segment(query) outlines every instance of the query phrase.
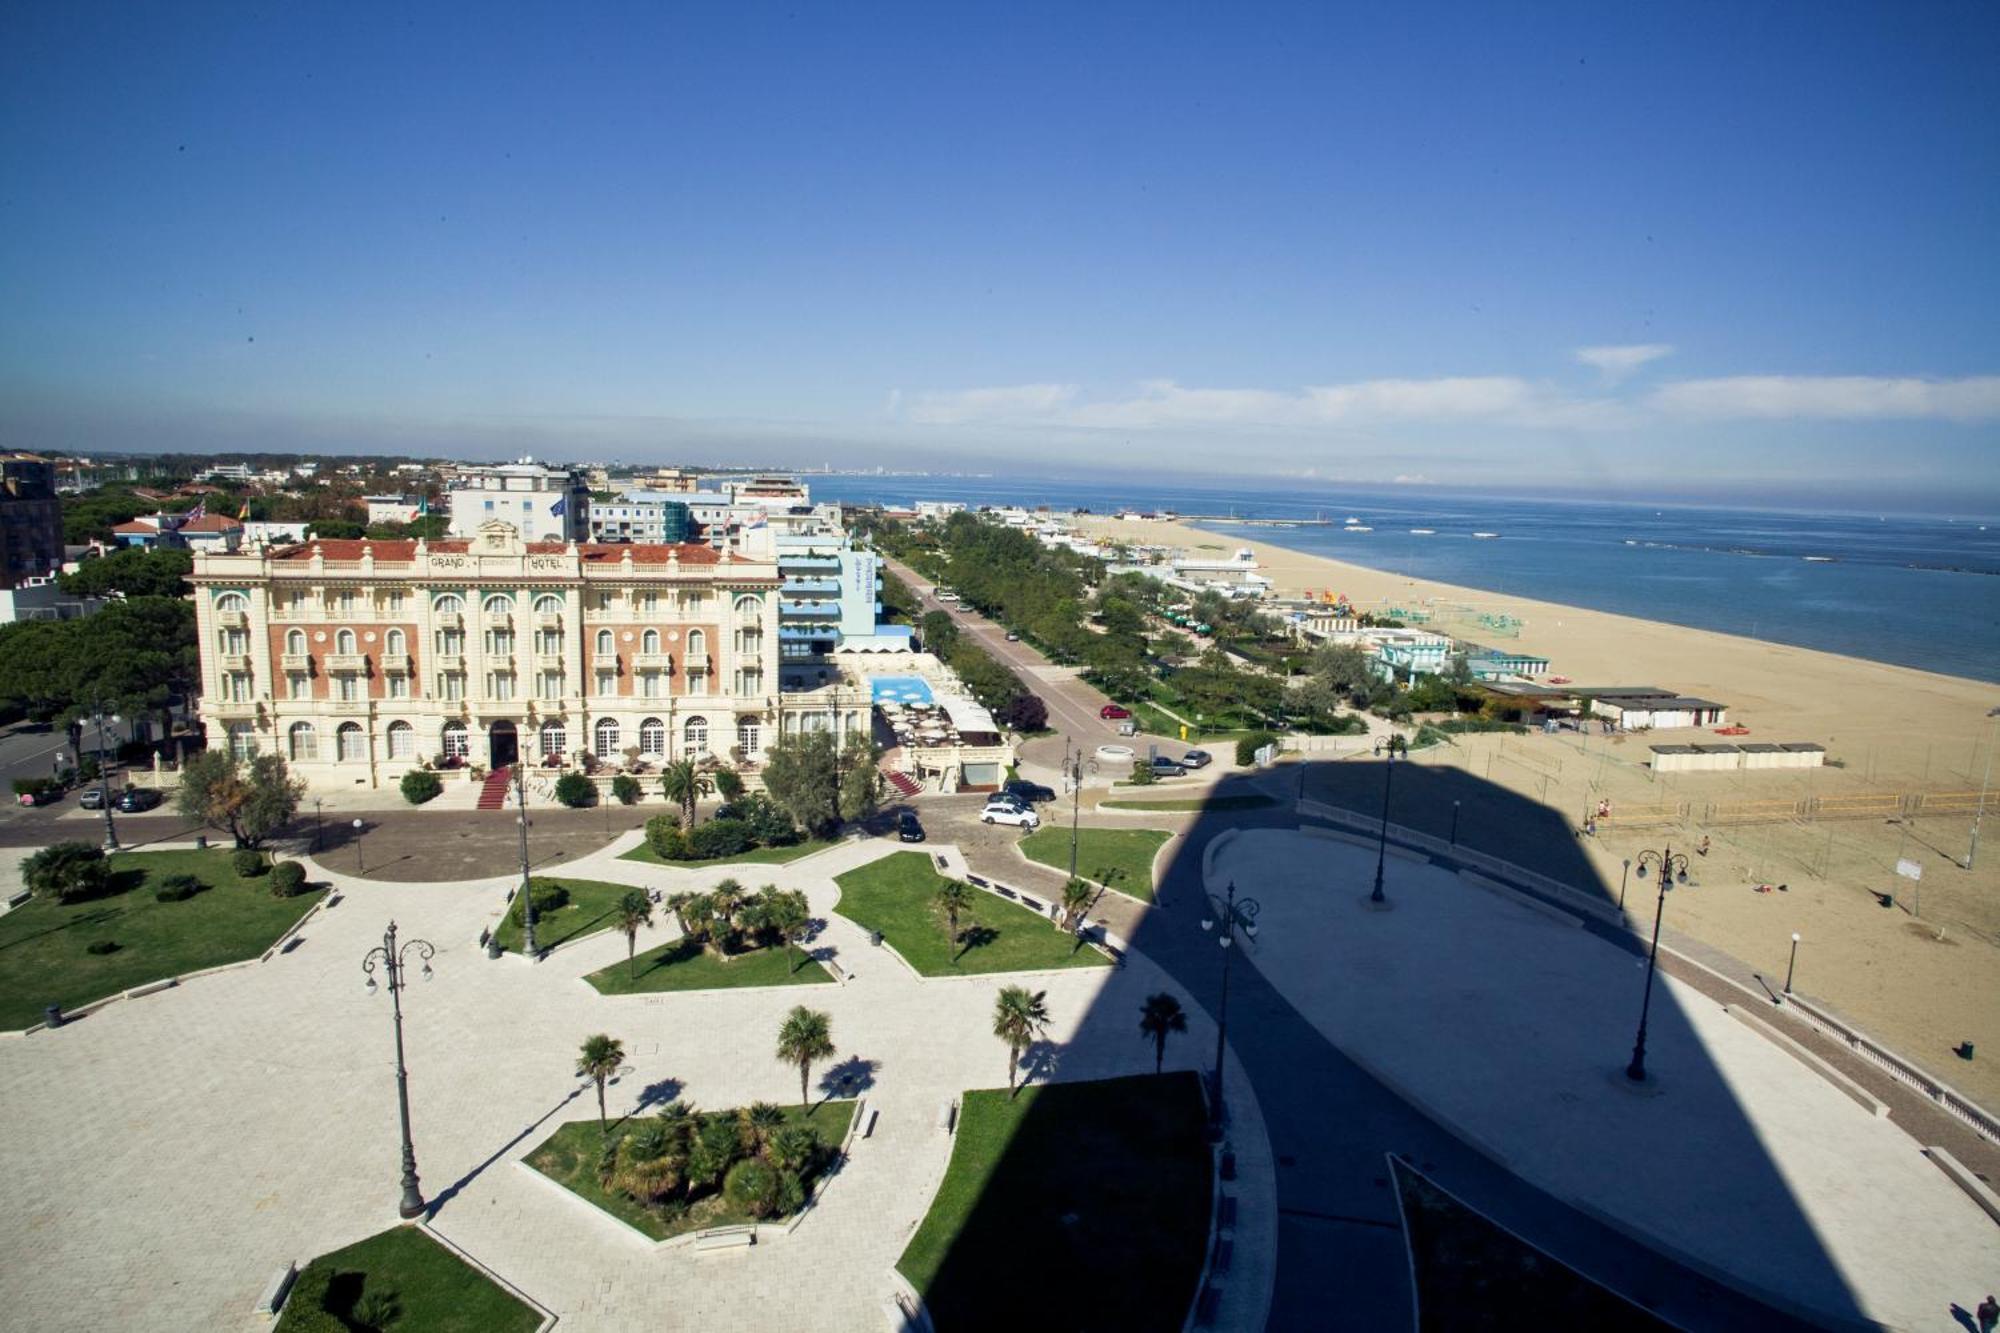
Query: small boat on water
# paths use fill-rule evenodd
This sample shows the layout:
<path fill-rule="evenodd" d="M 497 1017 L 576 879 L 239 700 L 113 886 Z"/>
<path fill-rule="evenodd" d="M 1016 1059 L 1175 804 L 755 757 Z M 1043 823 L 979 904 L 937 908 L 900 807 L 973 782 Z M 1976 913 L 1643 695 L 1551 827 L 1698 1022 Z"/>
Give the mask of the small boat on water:
<path fill-rule="evenodd" d="M 1498 532 L 1476 531 L 1471 535 L 1476 539 L 1494 539 L 1500 536 Z"/>
<path fill-rule="evenodd" d="M 1434 535 L 1436 530 L 1428 528 L 1413 528 L 1408 531 L 1413 535 Z"/>
<path fill-rule="evenodd" d="M 1803 557 L 1806 562 L 1813 563 L 1834 563 L 1837 559 L 1836 557 L 1820 555 L 1808 555 Z"/>

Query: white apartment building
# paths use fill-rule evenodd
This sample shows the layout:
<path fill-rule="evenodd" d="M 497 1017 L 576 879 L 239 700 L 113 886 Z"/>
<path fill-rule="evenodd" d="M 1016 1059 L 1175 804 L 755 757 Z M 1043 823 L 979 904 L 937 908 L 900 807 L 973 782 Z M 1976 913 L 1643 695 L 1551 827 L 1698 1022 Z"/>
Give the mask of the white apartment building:
<path fill-rule="evenodd" d="M 524 541 L 513 526 L 494 521 L 469 540 L 330 540 L 196 557 L 193 576 L 202 662 L 202 717 L 210 742 L 240 755 L 275 749 L 314 785 L 385 785 L 420 764 L 574 766 L 584 752 L 607 763 L 652 765 L 687 757 L 755 764 L 774 735 L 804 729 L 867 730 L 869 697 L 846 680 L 780 679 L 778 565 L 696 545 L 601 545 Z"/>
<path fill-rule="evenodd" d="M 544 466 L 531 458 L 494 467 L 466 467 L 458 469 L 447 496 L 450 506 L 450 535 L 471 541 L 485 524 L 497 521 L 515 526 L 527 542 L 567 542 L 587 539 L 589 494 L 581 473 L 568 468 Z"/>

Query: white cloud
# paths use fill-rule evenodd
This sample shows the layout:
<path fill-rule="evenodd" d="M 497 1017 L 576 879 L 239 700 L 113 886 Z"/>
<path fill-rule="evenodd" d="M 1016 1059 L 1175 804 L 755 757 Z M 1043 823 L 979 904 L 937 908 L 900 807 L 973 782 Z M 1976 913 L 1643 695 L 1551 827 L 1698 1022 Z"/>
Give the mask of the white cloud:
<path fill-rule="evenodd" d="M 1077 386 L 1045 383 L 915 395 L 908 403 L 907 415 L 912 422 L 931 425 L 952 425 L 987 422 L 1031 421 L 1043 419 L 1073 400 L 1078 394 Z"/>
<path fill-rule="evenodd" d="M 1715 419 L 1947 420 L 1962 422 L 2000 420 L 2000 376 L 1979 376 L 1948 380 L 1854 376 L 1737 376 L 1678 382 L 1653 391 L 1646 402 L 1658 412 L 1673 417 Z"/>
<path fill-rule="evenodd" d="M 1666 344 L 1639 344 L 1635 345 L 1609 345 L 1575 348 L 1574 356 L 1577 361 L 1595 367 L 1610 381 L 1622 380 L 1647 363 L 1669 356 L 1676 349 Z"/>

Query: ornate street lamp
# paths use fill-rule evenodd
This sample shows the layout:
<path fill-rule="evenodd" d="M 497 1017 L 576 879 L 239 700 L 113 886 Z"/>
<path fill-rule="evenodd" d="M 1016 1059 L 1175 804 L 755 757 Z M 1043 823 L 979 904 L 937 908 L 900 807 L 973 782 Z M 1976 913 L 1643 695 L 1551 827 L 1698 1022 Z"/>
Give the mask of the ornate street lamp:
<path fill-rule="evenodd" d="M 1802 935 L 1798 932 L 1792 932 L 1791 937 L 1791 947 L 1783 993 L 1788 996 L 1792 993 L 1797 954 Z"/>
<path fill-rule="evenodd" d="M 1230 880 L 1226 897 L 1219 898 L 1211 892 L 1207 894 L 1209 909 L 1200 922 L 1202 931 L 1209 932 L 1220 928 L 1218 943 L 1224 952 L 1211 1112 L 1210 1131 L 1212 1139 L 1220 1139 L 1227 1121 L 1224 1099 L 1224 1063 L 1228 1008 L 1230 965 L 1236 935 L 1240 930 L 1246 941 L 1254 939 L 1258 930 L 1256 919 L 1261 909 L 1259 902 L 1250 897 L 1237 898 L 1234 880 Z"/>
<path fill-rule="evenodd" d="M 1627 1078 L 1634 1082 L 1642 1082 L 1646 1079 L 1645 1056 L 1650 999 L 1656 965 L 1658 945 L 1666 893 L 1675 883 L 1686 884 L 1688 861 L 1686 854 L 1675 854 L 1669 849 L 1662 851 L 1643 850 L 1636 859 L 1636 874 L 1643 881 L 1648 877 L 1649 871 L 1658 870 L 1659 884 L 1655 923 L 1647 964 L 1647 972 L 1642 1008 L 1633 1055 L 1626 1071 Z"/>
<path fill-rule="evenodd" d="M 518 890 L 522 905 L 523 935 L 523 954 L 528 961 L 535 962 L 538 958 L 535 935 L 535 913 L 530 890 L 530 866 L 528 849 L 524 775 L 520 764 L 515 765 L 515 785 L 518 808 L 520 886 Z"/>
<path fill-rule="evenodd" d="M 436 951 L 428 941 L 413 939 L 398 945 L 396 924 L 392 921 L 385 932 L 383 944 L 365 955 L 363 965 L 369 993 L 373 994 L 377 988 L 374 972 L 378 963 L 385 969 L 392 1004 L 396 1057 L 396 1076 L 401 1132 L 401 1195 L 398 1214 L 405 1219 L 413 1218 L 425 1212 L 426 1204 L 419 1186 L 412 1143 L 402 1022 L 399 995 L 406 984 L 406 959 L 413 951 L 422 963 L 422 974 L 426 982 L 434 976 L 429 961 Z"/>
<path fill-rule="evenodd" d="M 1398 755 L 1407 753 L 1407 743 L 1400 735 L 1376 740 L 1373 751 L 1378 758 L 1386 754 L 1384 791 L 1380 832 L 1378 842 L 1378 860 L 1369 904 L 1378 906 L 1386 905 L 1384 890 L 1384 876 L 1387 828 L 1389 824 L 1390 796 L 1394 763 Z"/>
<path fill-rule="evenodd" d="M 361 840 L 361 836 L 365 827 L 364 821 L 357 817 L 352 822 L 352 827 L 354 831 L 357 861 L 357 877 L 365 877 L 364 855 Z"/>
<path fill-rule="evenodd" d="M 116 834 L 108 785 L 108 765 L 106 761 L 105 729 L 107 721 L 115 725 L 121 720 L 115 713 L 108 716 L 99 709 L 94 713 L 99 735 L 98 759 L 99 763 L 99 793 L 104 825 L 104 839 L 103 846 L 106 851 L 117 851 L 120 845 Z"/>

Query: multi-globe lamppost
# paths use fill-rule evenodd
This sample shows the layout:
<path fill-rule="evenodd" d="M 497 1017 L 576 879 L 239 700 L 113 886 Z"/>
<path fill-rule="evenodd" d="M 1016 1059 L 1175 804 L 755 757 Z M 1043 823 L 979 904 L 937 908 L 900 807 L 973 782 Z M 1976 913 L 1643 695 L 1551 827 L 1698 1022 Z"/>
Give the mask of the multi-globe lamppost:
<path fill-rule="evenodd" d="M 1627 1079 L 1641 1083 L 1646 1079 L 1645 1057 L 1650 998 L 1656 966 L 1665 895 L 1674 883 L 1686 884 L 1688 861 L 1686 854 L 1675 854 L 1669 849 L 1662 851 L 1643 850 L 1635 860 L 1637 877 L 1643 881 L 1655 869 L 1659 877 L 1658 897 L 1641 1012 L 1633 1054 L 1626 1070 Z"/>
<path fill-rule="evenodd" d="M 1235 885 L 1232 879 L 1228 884 L 1226 898 L 1208 892 L 1209 910 L 1199 922 L 1204 933 L 1219 929 L 1218 945 L 1224 950 L 1221 993 L 1218 1009 L 1218 1025 L 1210 1127 L 1212 1136 L 1220 1137 L 1227 1120 L 1224 1104 L 1224 1069 L 1231 957 L 1236 935 L 1239 929 L 1247 940 L 1254 940 L 1258 930 L 1256 919 L 1261 909 L 1258 900 L 1247 896 L 1238 899 Z"/>
<path fill-rule="evenodd" d="M 1374 742 L 1374 753 L 1379 757 L 1386 755 L 1383 801 L 1378 848 L 1378 859 L 1372 891 L 1368 901 L 1372 905 L 1384 905 L 1386 901 L 1384 890 L 1384 876 L 1387 831 L 1389 824 L 1391 784 L 1394 764 L 1399 754 L 1407 754 L 1407 743 L 1398 735 Z"/>
<path fill-rule="evenodd" d="M 116 713 L 108 715 L 98 708 L 94 715 L 99 737 L 98 756 L 100 805 L 103 813 L 104 831 L 103 847 L 107 851 L 117 851 L 120 846 L 116 833 L 108 784 L 108 765 L 106 761 L 106 742 L 105 731 L 107 722 L 117 724 L 120 720 Z"/>
<path fill-rule="evenodd" d="M 369 993 L 373 994 L 377 988 L 374 972 L 378 963 L 384 968 L 392 1001 L 396 1059 L 396 1078 L 401 1130 L 401 1195 L 398 1214 L 405 1219 L 416 1217 L 425 1211 L 426 1204 L 419 1186 L 411 1134 L 407 1078 L 399 994 L 406 985 L 406 958 L 414 952 L 422 963 L 422 975 L 427 982 L 434 975 L 429 961 L 436 951 L 428 941 L 416 938 L 398 944 L 396 924 L 392 921 L 385 932 L 382 945 L 366 954 L 363 963 Z"/>
<path fill-rule="evenodd" d="M 531 963 L 538 959 L 535 934 L 535 912 L 530 889 L 530 867 L 527 832 L 528 823 L 526 811 L 523 765 L 516 763 L 515 768 L 515 786 L 518 810 L 520 884 L 518 891 L 522 906 L 523 940 L 523 956 Z"/>

